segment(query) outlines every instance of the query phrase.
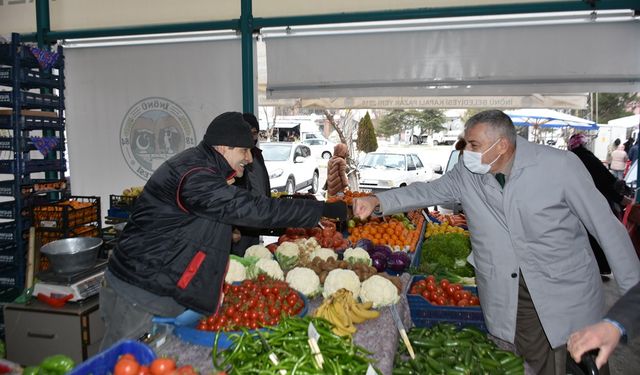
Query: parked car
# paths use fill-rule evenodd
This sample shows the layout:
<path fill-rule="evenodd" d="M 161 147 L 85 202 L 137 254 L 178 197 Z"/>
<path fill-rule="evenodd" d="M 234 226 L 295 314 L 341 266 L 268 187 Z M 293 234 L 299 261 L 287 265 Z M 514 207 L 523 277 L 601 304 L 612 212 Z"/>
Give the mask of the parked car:
<path fill-rule="evenodd" d="M 311 150 L 312 156 L 317 158 L 328 159 L 333 155 L 334 148 L 336 144 L 325 139 L 315 138 L 317 139 L 307 139 L 301 142 L 308 146 Z"/>
<path fill-rule="evenodd" d="M 315 193 L 318 191 L 319 179 L 319 170 L 317 162 L 315 158 L 311 156 L 311 151 L 309 147 L 298 143 L 280 142 L 273 143 L 262 143 L 260 144 L 268 173 L 272 190 L 276 192 L 285 192 L 292 194 L 300 190 L 310 187 L 309 193 Z"/>
<path fill-rule="evenodd" d="M 390 151 L 388 152 L 376 152 L 368 153 L 364 158 L 358 169 L 360 173 L 360 187 L 364 190 L 379 191 L 404 186 L 417 181 L 430 181 L 433 177 L 433 172 L 430 168 L 426 168 L 420 159 L 416 154 L 399 151 Z"/>

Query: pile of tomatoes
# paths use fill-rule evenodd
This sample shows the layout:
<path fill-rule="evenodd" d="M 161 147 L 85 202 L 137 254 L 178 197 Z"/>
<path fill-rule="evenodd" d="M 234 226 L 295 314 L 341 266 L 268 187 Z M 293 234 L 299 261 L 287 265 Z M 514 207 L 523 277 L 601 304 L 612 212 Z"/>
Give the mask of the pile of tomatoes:
<path fill-rule="evenodd" d="M 429 275 L 424 279 L 414 282 L 411 286 L 409 294 L 420 295 L 432 304 L 437 305 L 466 307 L 467 306 L 478 306 L 480 303 L 478 297 L 469 290 L 465 290 L 461 284 L 451 283 L 445 278 L 438 281 L 433 275 Z"/>
<path fill-rule="evenodd" d="M 245 280 L 239 285 L 224 284 L 224 301 L 217 314 L 209 316 L 198 323 L 197 329 L 205 331 L 235 331 L 243 327 L 250 329 L 255 329 L 265 326 L 272 326 L 278 324 L 282 316 L 296 316 L 304 309 L 304 301 L 296 291 L 288 286 L 286 282 L 272 279 L 261 273 L 256 280 Z"/>
<path fill-rule="evenodd" d="M 147 366 L 141 365 L 133 354 L 121 354 L 113 370 L 113 375 L 196 375 L 199 373 L 190 365 L 186 365 L 178 368 L 174 359 L 163 357 L 154 360 Z"/>

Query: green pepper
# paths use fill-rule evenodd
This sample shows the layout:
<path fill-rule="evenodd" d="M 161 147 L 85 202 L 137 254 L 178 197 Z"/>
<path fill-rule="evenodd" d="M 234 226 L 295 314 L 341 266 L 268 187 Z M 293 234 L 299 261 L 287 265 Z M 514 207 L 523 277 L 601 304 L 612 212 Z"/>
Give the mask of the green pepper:
<path fill-rule="evenodd" d="M 65 355 L 57 354 L 59 355 L 55 355 L 47 357 L 41 362 L 40 367 L 43 370 L 54 374 L 55 375 L 63 375 L 72 370 L 75 366 L 75 362 L 69 357 Z"/>
<path fill-rule="evenodd" d="M 36 375 L 40 374 L 40 367 L 36 366 L 29 366 L 24 369 L 22 373 L 24 375 Z"/>

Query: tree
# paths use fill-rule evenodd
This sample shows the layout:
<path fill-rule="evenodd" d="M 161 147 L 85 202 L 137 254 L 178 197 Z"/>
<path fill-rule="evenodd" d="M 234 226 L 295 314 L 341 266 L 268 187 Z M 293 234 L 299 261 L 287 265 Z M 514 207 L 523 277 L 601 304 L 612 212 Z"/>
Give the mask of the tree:
<path fill-rule="evenodd" d="M 636 93 L 625 93 L 621 94 L 609 93 L 598 93 L 594 94 L 597 105 L 597 111 L 595 120 L 599 123 L 606 123 L 610 120 L 631 115 L 634 114 L 630 110 L 637 106 L 640 99 Z"/>
<path fill-rule="evenodd" d="M 378 146 L 375 131 L 368 111 L 360 121 L 358 125 L 358 132 L 357 145 L 358 149 L 364 152 L 372 152 L 377 150 Z"/>
<path fill-rule="evenodd" d="M 419 127 L 422 134 L 431 134 L 434 132 L 445 130 L 445 127 L 441 125 L 447 121 L 442 110 L 433 109 L 421 110 L 401 110 L 395 109 L 381 119 L 379 129 L 380 134 L 388 136 L 400 133 L 410 129 L 412 132 L 415 127 Z"/>

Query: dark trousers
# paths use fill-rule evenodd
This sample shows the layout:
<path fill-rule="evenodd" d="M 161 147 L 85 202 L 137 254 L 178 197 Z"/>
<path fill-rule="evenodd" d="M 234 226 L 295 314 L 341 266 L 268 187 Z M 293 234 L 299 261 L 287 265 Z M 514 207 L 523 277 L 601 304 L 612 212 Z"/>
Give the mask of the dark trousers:
<path fill-rule="evenodd" d="M 132 304 L 121 297 L 107 284 L 105 280 L 100 291 L 99 301 L 100 303 L 100 312 L 105 324 L 105 332 L 101 343 L 100 352 L 112 346 L 116 342 L 122 339 L 137 339 L 147 332 L 151 332 L 153 315 L 140 307 Z"/>
<path fill-rule="evenodd" d="M 566 344 L 556 348 L 552 348 L 543 329 L 523 276 L 520 273 L 519 284 L 518 307 L 517 314 L 515 344 L 516 348 L 536 374 L 545 375 L 563 375 L 567 374 L 567 360 L 568 356 Z M 609 375 L 608 363 L 600 369 L 599 375 Z"/>

